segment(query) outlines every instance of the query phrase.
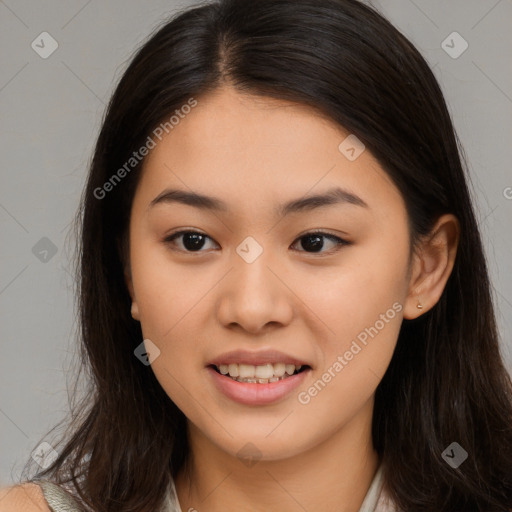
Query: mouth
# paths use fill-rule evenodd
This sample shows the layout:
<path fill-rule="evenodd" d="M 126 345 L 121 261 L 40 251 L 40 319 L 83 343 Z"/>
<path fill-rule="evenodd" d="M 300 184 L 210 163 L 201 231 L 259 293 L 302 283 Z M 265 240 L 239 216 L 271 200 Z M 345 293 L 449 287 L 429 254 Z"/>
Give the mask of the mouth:
<path fill-rule="evenodd" d="M 278 362 L 276 363 L 269 363 L 262 365 L 256 365 L 232 363 L 228 364 L 212 364 L 208 366 L 219 374 L 241 383 L 263 384 L 267 384 L 284 380 L 312 368 L 308 365 L 301 365 L 287 364 Z"/>

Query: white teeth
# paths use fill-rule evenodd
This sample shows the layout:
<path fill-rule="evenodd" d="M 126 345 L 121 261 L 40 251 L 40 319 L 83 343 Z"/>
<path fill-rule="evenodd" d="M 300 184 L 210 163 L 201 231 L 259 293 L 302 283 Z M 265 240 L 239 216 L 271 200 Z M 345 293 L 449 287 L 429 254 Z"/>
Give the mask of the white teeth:
<path fill-rule="evenodd" d="M 252 365 L 231 363 L 230 365 L 222 364 L 217 367 L 220 373 L 224 375 L 228 375 L 237 380 L 242 380 L 245 382 L 258 382 L 262 383 L 273 382 L 292 375 L 297 371 L 301 369 L 303 365 L 298 365 L 279 363 L 260 365 Z"/>
<path fill-rule="evenodd" d="M 228 372 L 231 377 L 238 377 L 239 375 L 239 369 L 238 364 L 230 364 L 228 367 Z"/>
<path fill-rule="evenodd" d="M 278 377 L 280 377 L 284 375 L 286 366 L 284 363 L 278 363 L 273 365 L 274 367 L 274 375 Z"/>
<path fill-rule="evenodd" d="M 295 365 L 289 364 L 288 363 L 285 367 L 285 370 L 287 374 L 292 375 L 295 371 Z"/>
<path fill-rule="evenodd" d="M 272 377 L 274 373 L 274 369 L 272 364 L 267 364 L 263 366 L 256 366 L 255 373 L 255 377 L 257 378 L 264 379 L 268 379 Z"/>
<path fill-rule="evenodd" d="M 239 367 L 239 377 L 242 378 L 254 378 L 255 376 L 255 366 L 253 365 L 240 364 Z"/>

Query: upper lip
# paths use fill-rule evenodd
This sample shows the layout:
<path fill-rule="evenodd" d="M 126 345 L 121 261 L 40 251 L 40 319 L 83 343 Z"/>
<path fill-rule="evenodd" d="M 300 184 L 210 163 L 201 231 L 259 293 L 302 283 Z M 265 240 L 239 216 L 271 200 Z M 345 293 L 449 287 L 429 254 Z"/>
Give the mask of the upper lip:
<path fill-rule="evenodd" d="M 247 364 L 256 366 L 274 363 L 292 364 L 298 366 L 310 366 L 308 363 L 301 359 L 276 350 L 249 351 L 245 350 L 236 350 L 221 354 L 216 357 L 207 364 L 207 366 L 213 365 L 218 366 L 222 364 Z"/>

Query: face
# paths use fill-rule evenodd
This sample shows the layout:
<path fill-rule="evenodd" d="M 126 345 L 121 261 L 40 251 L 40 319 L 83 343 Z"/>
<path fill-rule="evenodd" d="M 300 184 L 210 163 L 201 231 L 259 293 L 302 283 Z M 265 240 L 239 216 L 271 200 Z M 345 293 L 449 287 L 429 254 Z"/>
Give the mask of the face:
<path fill-rule="evenodd" d="M 189 426 L 224 453 L 235 456 L 248 441 L 256 446 L 262 459 L 275 460 L 298 454 L 319 445 L 373 404 L 373 395 L 390 361 L 403 317 L 403 303 L 407 297 L 410 246 L 406 208 L 400 193 L 367 149 L 361 152 L 343 129 L 303 105 L 241 94 L 227 87 L 197 99 L 197 105 L 160 139 L 146 159 L 131 211 L 128 284 L 133 301 L 132 316 L 140 321 L 149 352 L 155 345 L 160 351 L 151 366 L 163 389 L 188 418 Z M 211 198 L 193 200 L 192 193 Z M 250 382 L 235 381 L 237 374 Z"/>

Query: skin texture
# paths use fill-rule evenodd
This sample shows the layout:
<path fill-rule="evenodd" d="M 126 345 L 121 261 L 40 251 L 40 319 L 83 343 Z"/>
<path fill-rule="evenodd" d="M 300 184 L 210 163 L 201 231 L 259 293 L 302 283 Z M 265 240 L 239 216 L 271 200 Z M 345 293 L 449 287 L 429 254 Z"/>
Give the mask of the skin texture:
<path fill-rule="evenodd" d="M 141 322 L 143 336 L 158 346 L 160 353 L 151 366 L 163 389 L 187 416 L 191 448 L 191 482 L 182 471 L 175 482 L 182 509 L 215 512 L 228 509 L 286 512 L 312 510 L 354 512 L 359 509 L 379 463 L 371 442 L 371 424 L 375 390 L 391 359 L 403 318 L 414 319 L 437 303 L 453 266 L 459 234 L 457 219 L 449 214 L 440 218 L 429 237 L 411 254 L 406 208 L 398 190 L 367 149 L 352 162 L 337 148 L 349 133 L 307 106 L 244 94 L 226 86 L 198 99 L 198 105 L 152 149 L 146 160 L 131 210 L 129 256 L 125 272 L 132 299 L 132 316 Z M 246 406 L 230 400 L 215 389 L 206 364 L 220 354 L 235 349 L 257 350 L 276 349 L 305 361 L 312 367 L 303 385 L 278 402 L 262 406 Z M 298 400 L 298 392 L 306 391 L 349 349 L 359 333 L 374 325 L 395 304 L 395 314 L 384 325 L 322 390 L 305 405 Z M 274 210 L 281 203 L 326 191 L 338 185 L 363 199 L 369 208 L 344 203 L 277 217 Z M 215 196 L 228 204 L 228 212 L 213 212 L 174 202 L 149 206 L 151 201 L 168 187 Z M 320 253 L 312 251 L 301 236 L 319 229 L 352 243 L 338 247 L 326 237 Z M 165 237 L 182 230 L 198 231 L 208 236 L 201 249 L 186 252 L 182 237 L 166 243 Z M 264 251 L 250 264 L 235 251 L 248 235 L 254 238 Z M 261 457 L 255 465 L 248 465 L 236 454 L 250 441 Z"/>

